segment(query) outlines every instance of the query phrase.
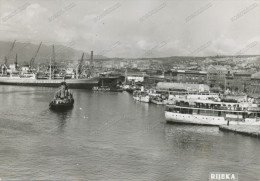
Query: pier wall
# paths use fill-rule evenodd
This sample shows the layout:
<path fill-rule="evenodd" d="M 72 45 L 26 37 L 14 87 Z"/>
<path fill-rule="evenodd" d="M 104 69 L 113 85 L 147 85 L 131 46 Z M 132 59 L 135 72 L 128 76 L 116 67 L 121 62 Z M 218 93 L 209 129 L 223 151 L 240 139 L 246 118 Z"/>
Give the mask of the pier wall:
<path fill-rule="evenodd" d="M 239 133 L 240 134 L 254 137 L 259 138 L 260 138 L 260 126 L 254 126 L 238 125 L 220 125 L 219 128 L 219 130 L 229 132 Z"/>

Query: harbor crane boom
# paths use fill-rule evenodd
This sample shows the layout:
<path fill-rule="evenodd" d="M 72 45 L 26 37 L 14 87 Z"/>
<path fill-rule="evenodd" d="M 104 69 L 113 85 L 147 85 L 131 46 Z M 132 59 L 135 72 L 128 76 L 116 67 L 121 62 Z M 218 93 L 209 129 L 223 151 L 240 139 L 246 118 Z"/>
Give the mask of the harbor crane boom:
<path fill-rule="evenodd" d="M 36 57 L 38 53 L 41 46 L 42 42 L 41 42 L 38 47 L 33 57 L 31 58 L 30 63 L 30 67 L 32 67 L 34 63 Z"/>
<path fill-rule="evenodd" d="M 11 55 L 13 51 L 16 40 L 14 40 L 14 41 L 7 56 L 5 58 L 4 64 L 7 64 L 7 62 Z"/>
<path fill-rule="evenodd" d="M 82 59 L 80 59 L 78 67 L 78 70 L 79 76 L 82 72 L 82 67 L 84 56 L 84 51 L 81 58 Z"/>
<path fill-rule="evenodd" d="M 164 76 L 165 72 L 165 69 L 163 65 L 160 65 L 160 67 L 162 71 L 162 75 L 164 78 L 165 74 Z"/>

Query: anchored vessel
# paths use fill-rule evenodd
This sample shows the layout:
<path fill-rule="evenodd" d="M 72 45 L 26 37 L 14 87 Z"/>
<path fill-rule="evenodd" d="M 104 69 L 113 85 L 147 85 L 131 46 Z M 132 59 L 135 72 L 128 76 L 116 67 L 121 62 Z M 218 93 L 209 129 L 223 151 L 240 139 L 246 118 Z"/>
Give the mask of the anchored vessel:
<path fill-rule="evenodd" d="M 220 102 L 209 100 L 177 100 L 174 105 L 170 105 L 166 107 L 165 112 L 165 117 L 167 122 L 184 123 L 190 124 L 213 125 L 226 125 L 230 124 L 243 125 L 260 125 L 260 107 L 256 104 L 249 102 Z"/>

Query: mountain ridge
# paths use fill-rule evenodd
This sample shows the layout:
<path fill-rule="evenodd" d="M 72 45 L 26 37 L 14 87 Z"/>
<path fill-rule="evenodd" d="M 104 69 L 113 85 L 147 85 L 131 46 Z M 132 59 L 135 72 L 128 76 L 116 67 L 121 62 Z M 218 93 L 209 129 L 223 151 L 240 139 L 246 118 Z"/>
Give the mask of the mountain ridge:
<path fill-rule="evenodd" d="M 14 48 L 8 60 L 8 64 L 14 63 L 16 54 L 17 53 L 18 64 L 24 64 L 29 63 L 31 59 L 34 55 L 39 45 L 33 43 L 27 42 L 16 42 L 14 46 Z M 55 53 L 55 62 L 60 63 L 58 62 L 67 61 L 77 61 L 81 58 L 83 51 L 84 53 L 84 59 L 90 59 L 90 52 L 91 51 L 87 52 L 81 50 L 77 50 L 68 46 L 57 44 L 59 45 L 54 45 Z M 52 45 L 50 45 L 42 44 L 38 53 L 35 60 L 35 63 L 45 63 L 49 62 L 50 58 L 52 55 Z M 13 42 L 5 41 L 0 41 L 0 64 L 4 63 L 5 55 L 6 57 L 9 53 Z M 105 59 L 108 58 L 101 55 L 95 55 L 94 53 L 94 59 Z"/>

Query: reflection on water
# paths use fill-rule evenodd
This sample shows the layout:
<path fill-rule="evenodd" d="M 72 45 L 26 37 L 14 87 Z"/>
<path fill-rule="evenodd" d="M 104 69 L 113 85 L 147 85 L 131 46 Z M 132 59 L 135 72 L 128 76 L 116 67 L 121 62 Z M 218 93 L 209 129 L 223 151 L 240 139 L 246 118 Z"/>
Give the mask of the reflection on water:
<path fill-rule="evenodd" d="M 66 180 L 192 180 L 196 181 L 207 180 L 209 172 L 216 171 L 233 171 L 238 172 L 240 180 L 259 180 L 260 160 L 259 153 L 260 147 L 259 140 L 234 134 L 222 133 L 215 127 L 180 125 L 173 125 L 165 124 L 164 113 L 164 107 L 145 103 L 135 102 L 128 93 L 95 93 L 84 90 L 73 90 L 75 102 L 73 109 L 62 112 L 49 110 L 49 104 L 52 99 L 56 89 L 34 87 L 0 86 L 0 100 L 3 104 L 0 108 L 1 119 L 0 124 L 0 172 L 1 178 L 10 179 Z"/>
<path fill-rule="evenodd" d="M 71 118 L 72 112 L 72 110 L 73 108 L 69 109 L 63 110 L 54 110 L 50 109 L 50 112 L 56 116 L 57 117 L 56 121 L 57 119 L 58 130 L 61 132 L 63 132 L 66 125 L 66 121 Z"/>
<path fill-rule="evenodd" d="M 214 142 L 213 144 L 212 139 L 216 139 L 216 138 L 221 136 L 222 134 L 218 129 L 217 127 L 197 126 L 184 125 L 180 125 L 176 124 L 177 125 L 166 125 L 165 130 L 165 138 L 168 145 L 170 145 L 181 152 L 185 151 L 190 152 L 197 155 L 198 156 L 203 156 L 208 155 L 212 152 L 214 147 Z"/>

